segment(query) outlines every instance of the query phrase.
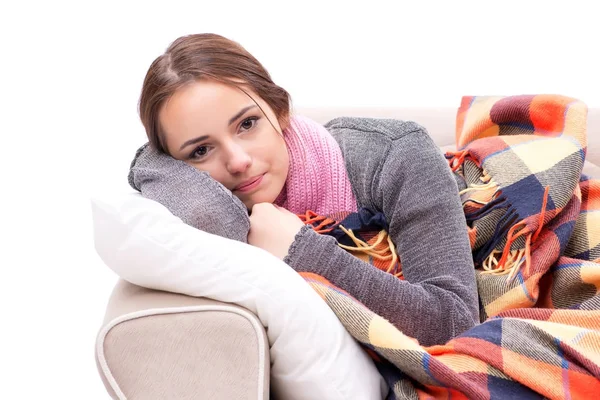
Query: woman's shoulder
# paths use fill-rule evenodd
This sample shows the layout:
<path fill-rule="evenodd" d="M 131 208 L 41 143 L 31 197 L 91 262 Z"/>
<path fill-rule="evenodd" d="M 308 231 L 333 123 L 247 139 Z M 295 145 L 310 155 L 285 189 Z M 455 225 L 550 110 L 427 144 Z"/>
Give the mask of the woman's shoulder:
<path fill-rule="evenodd" d="M 430 159 L 429 155 L 439 150 L 425 129 L 415 122 L 390 119 L 343 117 L 328 122 L 325 126 L 338 143 L 342 152 L 347 168 L 349 179 L 356 193 L 359 204 L 377 207 L 382 206 L 372 196 L 376 192 L 375 188 L 397 185 L 398 175 L 397 171 L 402 168 L 407 159 L 418 159 L 422 164 Z"/>
<path fill-rule="evenodd" d="M 373 139 L 373 136 L 393 141 L 414 133 L 426 133 L 425 129 L 414 121 L 407 121 L 396 119 L 366 118 L 365 117 L 339 117 L 331 120 L 323 126 L 335 136 L 345 135 L 365 137 Z"/>
<path fill-rule="evenodd" d="M 302 115 L 295 114 L 290 117 L 290 123 L 287 130 L 295 133 L 301 136 L 328 136 L 333 137 L 338 144 L 343 148 L 345 143 L 354 146 L 368 146 L 372 149 L 375 147 L 386 147 L 390 145 L 395 141 L 404 141 L 400 139 L 410 136 L 429 136 L 424 128 L 415 122 L 395 119 L 384 119 L 361 117 L 351 117 L 347 116 L 337 117 L 323 124 L 316 121 L 309 117 Z"/>
<path fill-rule="evenodd" d="M 317 137 L 328 140 L 333 139 L 341 150 L 344 159 L 351 164 L 364 163 L 372 165 L 384 160 L 390 148 L 400 146 L 405 150 L 417 153 L 423 150 L 423 143 L 428 147 L 436 147 L 425 129 L 416 122 L 393 119 L 385 119 L 358 117 L 337 117 L 322 125 L 311 118 L 301 115 L 292 115 L 290 119 L 290 125 L 288 129 L 296 133 L 296 136 L 307 137 Z"/>
<path fill-rule="evenodd" d="M 416 143 L 414 139 L 424 139 L 433 143 L 425 129 L 415 122 L 392 119 L 360 118 L 354 117 L 339 117 L 328 122 L 324 126 L 337 142 L 342 150 L 345 159 L 365 162 L 367 157 L 370 164 L 375 163 L 385 158 L 390 148 L 400 146 L 404 148 L 411 148 Z M 421 150 L 414 147 L 413 151 L 417 152 Z"/>

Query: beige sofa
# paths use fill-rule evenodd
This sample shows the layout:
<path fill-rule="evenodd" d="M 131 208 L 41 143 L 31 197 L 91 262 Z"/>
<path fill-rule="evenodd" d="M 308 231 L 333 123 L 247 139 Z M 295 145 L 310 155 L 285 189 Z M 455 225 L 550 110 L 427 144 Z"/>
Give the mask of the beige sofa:
<path fill-rule="evenodd" d="M 110 297 L 105 316 L 97 337 L 95 355 L 99 373 L 110 396 L 115 399 L 269 399 L 269 347 L 265 331 L 257 317 L 242 307 L 206 299 L 146 289 L 119 280 Z M 323 123 L 336 116 L 347 115 L 393 118 L 415 121 L 424 126 L 440 147 L 451 146 L 454 142 L 455 108 L 381 109 L 324 108 L 320 109 L 301 109 L 296 111 Z M 596 177 L 600 175 L 600 136 L 600 109 L 590 109 L 588 119 L 588 154 L 584 172 Z"/>

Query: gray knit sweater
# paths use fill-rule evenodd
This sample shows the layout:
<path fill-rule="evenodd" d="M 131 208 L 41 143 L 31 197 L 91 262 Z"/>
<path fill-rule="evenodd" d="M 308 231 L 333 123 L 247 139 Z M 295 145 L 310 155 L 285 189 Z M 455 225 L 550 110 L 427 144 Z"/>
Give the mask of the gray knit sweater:
<path fill-rule="evenodd" d="M 338 118 L 325 125 L 341 147 L 349 178 L 359 206 L 383 212 L 389 224 L 389 233 L 401 258 L 404 281 L 375 268 L 339 247 L 333 237 L 317 234 L 307 226 L 300 231 L 284 261 L 297 270 L 317 273 L 355 297 L 373 311 L 387 319 L 407 335 L 418 339 L 422 345 L 441 344 L 479 323 L 479 308 L 474 268 L 464 215 L 458 194 L 457 184 L 441 152 L 424 129 L 415 123 L 391 120 L 356 118 Z"/>
<path fill-rule="evenodd" d="M 325 126 L 340 145 L 353 191 L 359 206 L 383 212 L 389 224 L 389 233 L 397 248 L 406 281 L 377 269 L 340 248 L 333 237 L 318 234 L 307 226 L 298 233 L 284 261 L 296 270 L 317 273 L 349 293 L 375 312 L 388 320 L 407 335 L 416 338 L 423 345 L 442 344 L 479 322 L 477 287 L 465 219 L 459 199 L 457 184 L 442 154 L 423 128 L 414 123 L 395 120 L 356 118 L 337 118 Z M 241 201 L 208 176 L 183 162 L 158 153 L 147 146 L 139 150 L 132 164 L 129 176 L 130 184 L 145 196 L 162 204 L 186 223 L 210 233 L 244 241 L 248 230 L 247 214 Z"/>

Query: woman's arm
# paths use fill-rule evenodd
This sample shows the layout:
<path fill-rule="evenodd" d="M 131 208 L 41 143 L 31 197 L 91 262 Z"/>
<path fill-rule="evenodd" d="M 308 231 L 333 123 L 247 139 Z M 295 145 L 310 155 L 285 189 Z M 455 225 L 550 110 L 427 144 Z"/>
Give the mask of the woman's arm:
<path fill-rule="evenodd" d="M 417 339 L 423 345 L 441 344 L 479 323 L 478 300 L 474 269 L 464 216 L 458 195 L 456 183 L 440 151 L 423 129 L 418 129 L 390 141 L 377 168 L 377 175 L 361 189 L 365 192 L 369 192 L 373 205 L 385 214 L 390 226 L 390 234 L 400 254 L 405 282 L 358 259 L 338 246 L 334 238 L 316 233 L 307 227 L 298 233 L 285 261 L 298 271 L 309 271 L 321 275 L 356 298 L 373 311 L 387 319 L 406 334 Z M 346 157 L 362 148 L 353 140 L 344 151 Z M 349 168 L 357 167 L 358 163 L 346 163 Z M 365 145 L 370 139 L 365 135 Z M 350 175 L 362 172 L 350 171 Z"/>
<path fill-rule="evenodd" d="M 246 242 L 249 228 L 249 219 L 247 211 L 243 203 L 221 184 L 215 180 L 206 172 L 200 171 L 182 161 L 153 149 L 149 144 L 144 144 L 137 152 L 131 166 L 128 178 L 130 185 L 145 197 L 163 205 L 173 214 L 178 217 L 185 223 L 205 232 L 231 239 Z"/>

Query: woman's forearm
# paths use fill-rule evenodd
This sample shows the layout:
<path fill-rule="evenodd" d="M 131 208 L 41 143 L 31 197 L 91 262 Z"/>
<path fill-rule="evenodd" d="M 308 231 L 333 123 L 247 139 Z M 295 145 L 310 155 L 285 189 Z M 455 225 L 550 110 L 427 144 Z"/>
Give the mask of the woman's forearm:
<path fill-rule="evenodd" d="M 461 285 L 451 274 L 429 278 L 417 283 L 410 283 L 378 269 L 354 256 L 338 246 L 336 240 L 332 237 L 318 234 L 307 226 L 301 230 L 284 261 L 298 272 L 311 272 L 322 276 L 357 299 L 372 311 L 385 318 L 405 334 L 416 339 L 424 346 L 444 343 L 478 323 L 475 319 L 460 295 L 464 290 L 466 296 L 471 287 Z"/>

